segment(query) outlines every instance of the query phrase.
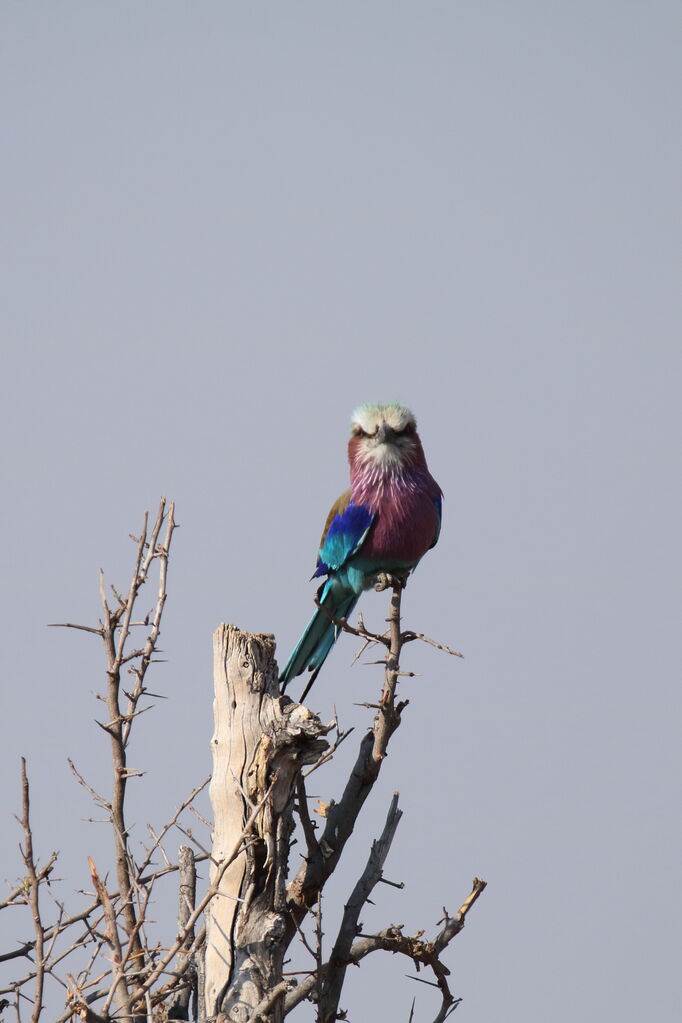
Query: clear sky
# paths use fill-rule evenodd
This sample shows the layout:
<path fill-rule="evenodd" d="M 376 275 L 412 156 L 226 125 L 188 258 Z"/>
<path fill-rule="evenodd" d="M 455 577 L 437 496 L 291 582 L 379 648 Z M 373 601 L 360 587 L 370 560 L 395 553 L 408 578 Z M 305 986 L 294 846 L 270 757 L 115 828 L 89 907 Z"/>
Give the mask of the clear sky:
<path fill-rule="evenodd" d="M 282 664 L 310 615 L 315 549 L 328 507 L 346 484 L 345 448 L 350 412 L 360 401 L 401 399 L 415 410 L 431 470 L 446 496 L 441 543 L 422 563 L 405 597 L 406 623 L 464 651 L 463 663 L 415 645 L 406 665 L 422 674 L 402 687 L 411 704 L 328 903 L 328 933 L 382 823 L 394 788 L 405 813 L 385 870 L 407 890 L 383 887 L 363 919 L 366 930 L 397 922 L 432 933 L 444 906 L 454 912 L 478 874 L 490 883 L 447 956 L 466 1023 L 672 1020 L 679 1017 L 681 354 L 682 8 L 675 2 L 279 2 L 5 2 L 0 7 L 2 259 L 3 585 L 2 881 L 20 876 L 18 756 L 30 760 L 37 847 L 62 849 L 62 895 L 87 885 L 86 854 L 106 866 L 108 846 L 65 762 L 70 755 L 94 784 L 107 784 L 106 741 L 94 724 L 103 665 L 94 637 L 44 627 L 55 620 L 97 622 L 97 569 L 123 587 L 142 514 L 164 494 L 176 500 L 178 521 L 163 642 L 167 663 L 155 667 L 152 688 L 170 697 L 141 721 L 130 762 L 147 773 L 133 800 L 137 836 L 164 820 L 210 768 L 212 630 L 221 620 L 276 634 Z M 403 962 L 378 955 L 350 976 L 342 1002 L 353 1022 L 406 1020 L 416 994 L 416 1023 L 432 1020 L 438 1001 Z M 379 686 L 376 668 L 349 665 L 356 645 L 344 636 L 310 695 L 313 708 L 362 729 Z M 354 738 L 315 792 L 328 802 L 354 754 Z M 4 912 L 2 947 L 31 928 Z M 372 593 L 361 604 L 370 624 L 380 623 L 385 603 Z"/>

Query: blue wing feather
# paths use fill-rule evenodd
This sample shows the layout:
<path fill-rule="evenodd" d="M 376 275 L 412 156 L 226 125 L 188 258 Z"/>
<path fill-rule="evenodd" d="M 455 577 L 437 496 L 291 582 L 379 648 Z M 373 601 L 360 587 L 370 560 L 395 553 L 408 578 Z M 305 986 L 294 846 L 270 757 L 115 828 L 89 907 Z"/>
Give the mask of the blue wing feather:
<path fill-rule="evenodd" d="M 288 661 L 281 675 L 283 693 L 288 682 L 308 668 L 318 670 L 327 656 L 336 638 L 338 628 L 330 620 L 330 614 L 335 618 L 345 618 L 351 613 L 362 591 L 364 579 L 362 571 L 345 564 L 362 545 L 374 519 L 373 513 L 365 506 L 352 502 L 348 490 L 336 502 L 329 513 L 322 538 L 314 577 L 325 575 L 330 576 L 321 591 L 320 601 L 323 606 L 316 611 Z"/>
<path fill-rule="evenodd" d="M 319 551 L 315 576 L 320 576 L 339 569 L 361 546 L 373 522 L 374 515 L 366 506 L 354 503 L 347 492 L 337 501 L 330 514 Z"/>

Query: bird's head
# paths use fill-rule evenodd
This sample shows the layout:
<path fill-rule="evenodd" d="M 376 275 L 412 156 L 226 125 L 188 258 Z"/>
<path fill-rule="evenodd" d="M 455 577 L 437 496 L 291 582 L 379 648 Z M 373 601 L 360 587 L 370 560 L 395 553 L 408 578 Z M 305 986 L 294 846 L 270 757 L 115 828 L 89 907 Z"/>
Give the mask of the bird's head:
<path fill-rule="evenodd" d="M 425 463 L 421 442 L 416 431 L 416 420 L 410 410 L 398 403 L 384 404 L 367 403 L 357 408 L 351 417 L 351 438 L 349 444 L 349 460 L 352 466 L 374 469 L 399 471 L 402 469 Z"/>

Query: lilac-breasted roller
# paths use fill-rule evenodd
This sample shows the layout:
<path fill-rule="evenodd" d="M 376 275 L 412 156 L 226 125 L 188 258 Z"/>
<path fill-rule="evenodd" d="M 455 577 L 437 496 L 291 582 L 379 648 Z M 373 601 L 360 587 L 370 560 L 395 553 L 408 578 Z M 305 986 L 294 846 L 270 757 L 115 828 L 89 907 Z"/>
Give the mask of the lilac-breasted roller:
<path fill-rule="evenodd" d="M 327 576 L 317 595 L 320 604 L 281 673 L 282 692 L 290 680 L 308 669 L 314 672 L 306 689 L 310 687 L 331 649 L 340 631 L 328 618 L 344 619 L 350 615 L 363 591 L 372 587 L 381 572 L 406 576 L 438 539 L 441 521 L 442 491 L 429 472 L 413 414 L 401 404 L 363 404 L 353 413 L 348 453 L 350 468 L 350 488 L 333 504 L 326 521 L 313 578 Z"/>

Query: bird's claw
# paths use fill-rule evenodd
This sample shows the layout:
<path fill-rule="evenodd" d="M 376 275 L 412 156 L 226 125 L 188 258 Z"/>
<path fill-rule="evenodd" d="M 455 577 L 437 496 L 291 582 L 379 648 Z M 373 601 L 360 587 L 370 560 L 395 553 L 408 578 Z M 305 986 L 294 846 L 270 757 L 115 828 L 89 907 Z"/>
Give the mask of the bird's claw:
<path fill-rule="evenodd" d="M 381 592 L 387 589 L 396 587 L 403 588 L 406 586 L 407 578 L 407 573 L 404 575 L 394 574 L 386 572 L 377 573 L 375 580 L 374 588 L 376 592 Z"/>

